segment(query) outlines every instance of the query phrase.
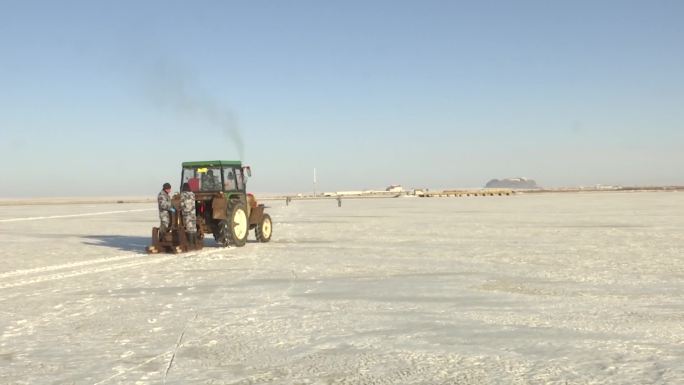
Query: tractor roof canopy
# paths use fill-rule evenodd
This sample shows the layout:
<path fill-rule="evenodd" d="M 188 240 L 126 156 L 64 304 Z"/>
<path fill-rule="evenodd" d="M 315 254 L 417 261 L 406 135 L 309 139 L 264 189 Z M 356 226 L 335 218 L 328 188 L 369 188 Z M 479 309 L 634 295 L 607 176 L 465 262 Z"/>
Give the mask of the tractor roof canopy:
<path fill-rule="evenodd" d="M 213 160 L 209 161 L 199 161 L 183 162 L 182 167 L 223 167 L 229 166 L 240 167 L 242 166 L 241 161 L 229 160 Z"/>

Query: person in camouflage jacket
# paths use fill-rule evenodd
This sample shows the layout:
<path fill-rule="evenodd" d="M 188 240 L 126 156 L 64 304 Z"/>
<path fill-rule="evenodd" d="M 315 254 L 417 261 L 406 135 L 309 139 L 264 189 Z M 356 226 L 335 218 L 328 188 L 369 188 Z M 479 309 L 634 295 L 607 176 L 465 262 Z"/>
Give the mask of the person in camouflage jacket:
<path fill-rule="evenodd" d="M 157 198 L 158 202 L 158 206 L 160 221 L 160 238 L 164 238 L 166 234 L 170 227 L 170 213 L 175 212 L 175 208 L 172 206 L 170 194 L 171 189 L 171 185 L 168 183 L 164 183 L 163 187 L 159 194 Z"/>
<path fill-rule="evenodd" d="M 194 193 L 192 192 L 188 183 L 184 183 L 182 187 L 182 191 L 180 195 L 180 202 L 183 220 L 190 245 L 194 247 L 197 241 L 197 230 L 196 207 L 196 202 Z"/>

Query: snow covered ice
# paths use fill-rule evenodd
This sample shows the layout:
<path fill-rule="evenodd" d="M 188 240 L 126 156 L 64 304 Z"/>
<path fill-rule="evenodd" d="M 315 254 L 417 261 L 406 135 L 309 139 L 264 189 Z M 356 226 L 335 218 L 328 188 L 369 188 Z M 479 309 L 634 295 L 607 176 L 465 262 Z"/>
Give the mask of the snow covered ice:
<path fill-rule="evenodd" d="M 219 248 L 208 238 L 202 251 L 178 255 L 146 255 L 143 251 L 158 220 L 155 204 L 117 204 L 0 206 L 0 383 L 21 384 L 657 384 L 684 384 L 684 193 L 593 193 L 589 194 L 524 194 L 508 197 L 353 199 L 307 201 L 265 201 L 274 223 L 273 241 L 263 244 L 252 240 L 243 248 Z"/>

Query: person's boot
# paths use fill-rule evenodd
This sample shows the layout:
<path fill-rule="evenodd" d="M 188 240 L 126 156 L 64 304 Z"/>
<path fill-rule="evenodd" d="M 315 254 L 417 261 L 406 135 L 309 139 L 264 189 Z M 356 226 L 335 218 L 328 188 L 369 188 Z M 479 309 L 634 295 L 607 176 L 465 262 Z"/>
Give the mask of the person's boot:
<path fill-rule="evenodd" d="M 196 248 L 196 234 L 194 233 L 187 233 L 188 242 L 189 244 L 189 248 L 194 249 Z"/>

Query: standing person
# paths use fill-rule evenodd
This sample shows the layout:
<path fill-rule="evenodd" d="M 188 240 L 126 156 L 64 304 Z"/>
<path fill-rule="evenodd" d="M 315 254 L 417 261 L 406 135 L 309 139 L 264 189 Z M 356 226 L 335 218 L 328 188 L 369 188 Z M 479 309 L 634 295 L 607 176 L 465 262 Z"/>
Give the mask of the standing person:
<path fill-rule="evenodd" d="M 197 240 L 196 234 L 197 230 L 196 219 L 196 205 L 195 196 L 187 182 L 182 185 L 182 191 L 180 196 L 181 202 L 181 209 L 187 235 L 188 241 L 191 247 L 195 249 Z"/>
<path fill-rule="evenodd" d="M 160 241 L 164 239 L 170 226 L 170 213 L 175 212 L 175 208 L 172 206 L 170 194 L 171 190 L 171 185 L 168 183 L 164 183 L 162 190 L 158 195 L 158 203 L 159 215 L 161 224 L 159 234 Z"/>

